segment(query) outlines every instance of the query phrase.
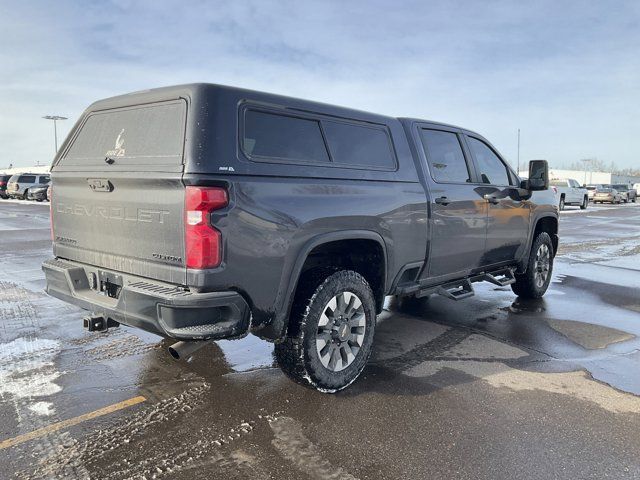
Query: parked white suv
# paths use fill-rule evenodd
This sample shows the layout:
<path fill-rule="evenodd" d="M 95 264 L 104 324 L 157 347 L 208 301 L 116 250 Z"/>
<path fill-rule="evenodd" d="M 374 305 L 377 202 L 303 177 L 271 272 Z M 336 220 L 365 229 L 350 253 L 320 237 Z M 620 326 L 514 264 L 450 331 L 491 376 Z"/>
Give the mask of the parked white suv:
<path fill-rule="evenodd" d="M 7 186 L 6 194 L 12 198 L 27 199 L 29 189 L 36 186 L 40 186 L 48 184 L 50 181 L 50 174 L 37 174 L 25 173 L 23 174 L 17 174 L 12 176 L 9 180 Z"/>
<path fill-rule="evenodd" d="M 573 205 L 580 206 L 581 209 L 586 209 L 589 201 L 588 190 L 580 185 L 575 179 L 561 179 L 557 178 L 550 181 L 550 185 L 557 194 L 559 209 L 564 210 L 565 205 Z"/>

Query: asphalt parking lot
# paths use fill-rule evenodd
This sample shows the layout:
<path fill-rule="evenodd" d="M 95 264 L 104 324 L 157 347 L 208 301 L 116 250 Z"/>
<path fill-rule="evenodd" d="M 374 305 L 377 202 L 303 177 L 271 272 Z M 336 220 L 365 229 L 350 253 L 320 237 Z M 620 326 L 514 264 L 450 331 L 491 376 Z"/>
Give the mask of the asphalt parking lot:
<path fill-rule="evenodd" d="M 377 327 L 374 357 L 354 386 L 336 395 L 324 395 L 293 384 L 273 364 L 271 345 L 251 336 L 242 340 L 218 342 L 199 351 L 189 363 L 174 362 L 165 350 L 169 343 L 153 335 L 123 327 L 99 335 L 82 331 L 82 311 L 46 296 L 40 263 L 51 255 L 48 205 L 0 200 L 0 478 L 160 478 L 347 479 L 448 478 L 465 479 L 640 478 L 640 204 L 591 206 L 585 211 L 569 207 L 561 215 L 561 246 L 549 292 L 541 301 L 519 301 L 509 289 L 479 284 L 476 297 L 456 303 L 437 296 L 408 313 L 401 313 L 391 300 Z"/>

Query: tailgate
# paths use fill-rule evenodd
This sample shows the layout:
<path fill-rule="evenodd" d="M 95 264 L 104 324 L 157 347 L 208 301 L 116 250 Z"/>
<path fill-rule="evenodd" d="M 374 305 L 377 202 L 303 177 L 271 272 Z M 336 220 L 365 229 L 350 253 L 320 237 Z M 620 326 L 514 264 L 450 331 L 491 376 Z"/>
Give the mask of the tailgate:
<path fill-rule="evenodd" d="M 186 112 L 186 103 L 180 100 L 136 106 L 89 113 L 75 132 L 67 149 L 53 167 L 52 210 L 54 253 L 59 257 L 110 269 L 174 283 L 184 284 L 186 279 L 184 260 L 184 189 L 182 178 Z"/>

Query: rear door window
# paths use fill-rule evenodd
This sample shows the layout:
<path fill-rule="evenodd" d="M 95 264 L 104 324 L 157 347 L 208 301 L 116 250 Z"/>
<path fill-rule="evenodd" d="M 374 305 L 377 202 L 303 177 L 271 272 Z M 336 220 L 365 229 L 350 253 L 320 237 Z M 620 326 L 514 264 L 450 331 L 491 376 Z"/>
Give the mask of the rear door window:
<path fill-rule="evenodd" d="M 291 116 L 254 110 L 246 110 L 245 114 L 242 144 L 243 151 L 250 157 L 269 159 L 309 162 L 329 162 L 330 160 L 320 127 L 319 121 Z"/>
<path fill-rule="evenodd" d="M 443 183 L 466 183 L 471 182 L 470 172 L 457 134 L 453 132 L 427 129 L 421 129 L 421 138 L 426 154 L 430 172 L 432 177 L 436 182 Z"/>
<path fill-rule="evenodd" d="M 506 165 L 502 161 L 493 151 L 489 146 L 480 140 L 473 137 L 467 137 L 469 142 L 469 146 L 476 161 L 480 177 L 483 183 L 501 186 L 508 186 L 512 184 Z"/>
<path fill-rule="evenodd" d="M 340 164 L 388 169 L 396 169 L 396 163 L 389 137 L 384 127 L 380 127 L 350 124 L 323 120 L 322 123 L 333 162 Z"/>
<path fill-rule="evenodd" d="M 59 164 L 64 166 L 81 165 L 105 165 L 105 161 L 119 165 L 142 165 L 157 166 L 178 165 L 182 164 L 186 116 L 186 103 L 180 100 L 151 105 L 137 106 L 91 113 L 81 127 L 76 137 Z"/>
<path fill-rule="evenodd" d="M 18 180 L 19 183 L 35 183 L 36 181 L 36 177 L 33 175 L 22 175 L 24 176 L 20 176 Z"/>

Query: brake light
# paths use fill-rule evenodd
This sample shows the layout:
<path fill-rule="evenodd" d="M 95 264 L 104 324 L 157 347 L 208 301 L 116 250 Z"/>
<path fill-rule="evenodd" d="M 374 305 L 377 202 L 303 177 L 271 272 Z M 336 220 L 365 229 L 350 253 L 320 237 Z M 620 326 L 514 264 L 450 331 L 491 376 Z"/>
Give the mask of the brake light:
<path fill-rule="evenodd" d="M 187 267 L 199 269 L 212 268 L 219 266 L 222 260 L 222 240 L 220 231 L 212 226 L 210 220 L 210 213 L 228 205 L 228 197 L 225 189 L 218 187 L 205 187 L 187 186 L 185 194 L 185 254 Z"/>

